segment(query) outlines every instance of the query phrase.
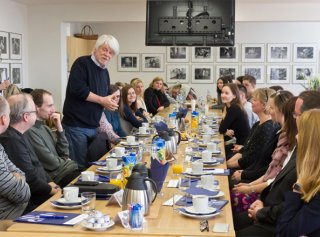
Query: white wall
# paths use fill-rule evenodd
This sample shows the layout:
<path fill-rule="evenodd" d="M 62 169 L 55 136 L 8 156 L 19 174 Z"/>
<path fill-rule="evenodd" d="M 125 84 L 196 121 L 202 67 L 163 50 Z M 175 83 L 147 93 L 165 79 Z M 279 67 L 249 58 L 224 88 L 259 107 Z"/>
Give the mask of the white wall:
<path fill-rule="evenodd" d="M 28 16 L 27 7 L 10 1 L 11 0 L 1 0 L 0 9 L 0 31 L 22 34 L 22 60 L 17 60 L 3 59 L 1 63 L 23 63 L 23 70 L 22 74 L 24 85 L 28 85 L 28 69 L 27 71 L 28 65 L 28 29 L 27 20 Z"/>
<path fill-rule="evenodd" d="M 145 1 L 137 0 L 129 0 L 125 4 L 122 0 L 120 3 L 94 4 L 58 5 L 28 6 L 28 11 L 21 14 L 13 14 L 7 15 L 7 7 L 12 11 L 17 11 L 21 8 L 26 9 L 16 4 L 9 4 L 8 0 L 5 0 L 5 8 L 0 9 L 5 9 L 6 21 L 14 21 L 24 15 L 23 20 L 19 20 L 16 24 L 21 26 L 24 40 L 28 44 L 23 44 L 24 60 L 24 69 L 28 74 L 29 82 L 27 82 L 30 87 L 41 87 L 52 91 L 55 96 L 57 107 L 61 108 L 64 97 L 65 86 L 67 81 L 65 43 L 65 32 L 68 27 L 67 22 L 91 22 L 89 23 L 107 22 L 110 24 L 104 31 L 118 36 L 122 48 L 122 52 L 135 52 L 137 48 L 145 50 L 143 45 L 144 39 L 144 28 L 141 22 L 145 21 Z M 300 40 L 314 42 L 319 41 L 319 35 L 316 29 L 319 29 L 318 21 L 320 21 L 320 2 L 316 0 L 307 0 L 303 1 L 295 0 L 236 0 L 236 19 L 237 23 L 236 38 L 238 42 L 254 42 L 254 43 L 271 41 L 278 42 L 300 42 Z M 287 25 L 276 24 L 281 21 L 317 21 L 310 27 L 294 29 L 288 33 L 288 38 L 284 33 L 287 29 Z M 125 73 L 118 74 L 116 70 L 115 60 L 109 65 L 113 81 L 132 76 Z M 114 22 L 136 22 L 137 26 L 129 27 L 124 24 L 122 29 L 110 23 Z M 154 48 L 149 52 L 163 52 L 162 48 Z M 146 77 L 153 77 L 152 72 L 137 76 Z M 238 25 L 242 22 L 256 22 L 252 25 Z M 269 25 L 263 21 L 275 22 L 273 25 Z M 127 36 L 125 30 L 129 31 L 132 33 Z M 200 89 L 198 85 L 195 85 L 196 89 Z M 0 20 L 0 29 L 3 24 Z M 28 21 L 28 27 L 24 26 Z M 137 41 L 140 37 L 143 41 Z M 7 27 L 11 29 L 12 28 L 9 24 Z M 243 28 L 243 33 L 239 30 Z M 263 24 L 262 28 L 259 24 Z M 308 37 L 313 33 L 312 37 Z M 29 52 L 27 59 L 25 58 Z"/>

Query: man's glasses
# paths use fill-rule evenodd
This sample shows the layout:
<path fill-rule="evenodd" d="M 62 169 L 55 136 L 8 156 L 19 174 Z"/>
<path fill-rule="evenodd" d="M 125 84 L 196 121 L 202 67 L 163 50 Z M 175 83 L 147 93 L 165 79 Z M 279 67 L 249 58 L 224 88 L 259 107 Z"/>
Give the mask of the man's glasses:
<path fill-rule="evenodd" d="M 38 112 L 36 111 L 26 111 L 22 113 L 26 114 L 30 114 Z"/>

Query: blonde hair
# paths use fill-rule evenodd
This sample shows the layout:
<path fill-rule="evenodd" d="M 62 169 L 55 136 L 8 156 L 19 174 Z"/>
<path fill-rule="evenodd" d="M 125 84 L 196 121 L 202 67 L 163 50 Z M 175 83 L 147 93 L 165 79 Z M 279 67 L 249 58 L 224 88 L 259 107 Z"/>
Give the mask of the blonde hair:
<path fill-rule="evenodd" d="M 320 190 L 320 158 L 319 160 L 320 148 L 319 144 L 320 136 L 320 128 L 319 124 L 320 116 L 320 109 L 313 109 L 303 113 L 301 117 L 300 121 L 298 125 L 298 140 L 297 163 L 297 173 L 298 179 L 302 187 L 302 198 L 305 202 L 309 202 Z"/>
<path fill-rule="evenodd" d="M 258 100 L 266 106 L 265 109 L 266 107 L 267 109 L 267 105 L 269 98 L 270 100 L 271 95 L 275 93 L 276 92 L 272 89 L 268 88 L 259 88 L 255 89 L 252 95 L 252 97 L 256 98 Z M 266 109 L 265 110 L 265 114 L 269 114 L 269 111 Z"/>
<path fill-rule="evenodd" d="M 149 87 L 153 88 L 153 84 L 158 81 L 162 81 L 162 83 L 164 83 L 163 79 L 160 77 L 155 77 L 150 84 Z"/>

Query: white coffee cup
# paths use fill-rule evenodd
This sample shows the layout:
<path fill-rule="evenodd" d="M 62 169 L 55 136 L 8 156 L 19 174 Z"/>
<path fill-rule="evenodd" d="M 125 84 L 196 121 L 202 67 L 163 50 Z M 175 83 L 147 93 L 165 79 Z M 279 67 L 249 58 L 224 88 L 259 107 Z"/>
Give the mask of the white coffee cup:
<path fill-rule="evenodd" d="M 209 142 L 208 144 L 207 142 L 207 150 L 209 150 L 211 152 L 215 152 L 217 149 L 217 144 L 213 142 Z"/>
<path fill-rule="evenodd" d="M 65 200 L 69 202 L 74 202 L 72 201 L 76 202 L 78 199 L 79 191 L 79 187 L 66 187 L 64 188 L 63 189 L 63 195 Z"/>
<path fill-rule="evenodd" d="M 94 181 L 94 177 L 95 173 L 92 171 L 84 171 L 82 172 L 81 173 L 82 181 Z"/>
<path fill-rule="evenodd" d="M 114 150 L 116 156 L 118 157 L 122 157 L 125 153 L 125 149 L 126 148 L 122 147 L 118 146 L 120 147 L 115 147 Z"/>
<path fill-rule="evenodd" d="M 214 183 L 214 176 L 212 175 L 202 175 L 201 178 L 201 184 L 202 188 L 212 188 Z"/>
<path fill-rule="evenodd" d="M 143 122 L 142 125 L 142 127 L 149 128 L 149 123 Z"/>
<path fill-rule="evenodd" d="M 133 145 L 135 142 L 135 136 L 127 136 L 126 139 L 128 145 Z"/>
<path fill-rule="evenodd" d="M 209 134 L 204 134 L 203 137 L 203 144 L 206 144 L 210 142 L 211 140 L 211 135 Z"/>
<path fill-rule="evenodd" d="M 146 134 L 147 132 L 147 128 L 142 126 L 140 127 L 139 128 L 139 134 Z"/>
<path fill-rule="evenodd" d="M 210 129 L 210 126 L 206 124 L 204 124 L 203 123 L 202 128 L 204 132 Z"/>
<path fill-rule="evenodd" d="M 208 205 L 209 201 L 208 200 L 208 196 L 204 195 L 193 195 L 192 198 L 193 206 L 196 212 L 201 213 L 205 213 L 208 209 Z"/>
<path fill-rule="evenodd" d="M 114 158 L 110 158 L 106 159 L 106 167 L 111 170 L 111 169 L 115 169 L 117 168 L 117 164 L 118 160 Z"/>
<path fill-rule="evenodd" d="M 196 162 L 198 161 L 194 162 L 191 164 L 193 174 L 194 173 L 199 173 L 203 172 L 203 163 L 201 162 Z"/>
<path fill-rule="evenodd" d="M 202 158 L 202 161 L 206 162 L 211 161 L 212 155 L 211 151 L 207 150 L 203 150 L 201 154 Z"/>

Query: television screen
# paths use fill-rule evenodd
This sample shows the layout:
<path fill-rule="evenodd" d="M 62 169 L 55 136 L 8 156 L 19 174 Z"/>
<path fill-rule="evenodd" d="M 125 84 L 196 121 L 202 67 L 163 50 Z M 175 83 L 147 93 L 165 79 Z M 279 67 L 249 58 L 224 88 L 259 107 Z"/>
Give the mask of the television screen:
<path fill-rule="evenodd" d="M 146 46 L 170 46 L 174 45 L 181 46 L 234 46 L 235 16 L 235 0 L 147 0 L 146 31 Z"/>

